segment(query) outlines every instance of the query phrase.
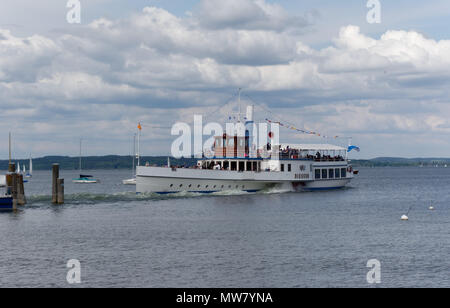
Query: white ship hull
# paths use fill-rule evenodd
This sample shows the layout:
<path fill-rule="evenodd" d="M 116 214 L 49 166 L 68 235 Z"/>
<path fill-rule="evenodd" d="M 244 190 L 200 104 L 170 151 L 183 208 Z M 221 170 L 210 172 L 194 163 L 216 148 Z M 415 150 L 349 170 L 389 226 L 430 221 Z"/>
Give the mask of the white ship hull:
<path fill-rule="evenodd" d="M 138 173 L 136 181 L 136 189 L 137 193 L 151 193 L 166 194 L 182 192 L 207 193 L 211 193 L 225 191 L 235 191 L 256 192 L 269 189 L 284 191 L 295 191 L 324 190 L 339 189 L 345 187 L 352 180 L 352 175 L 350 174 L 344 178 L 321 180 L 314 180 L 312 171 L 304 171 L 303 173 L 285 172 L 243 172 L 216 170 L 188 169 L 175 169 L 160 167 L 138 167 Z"/>

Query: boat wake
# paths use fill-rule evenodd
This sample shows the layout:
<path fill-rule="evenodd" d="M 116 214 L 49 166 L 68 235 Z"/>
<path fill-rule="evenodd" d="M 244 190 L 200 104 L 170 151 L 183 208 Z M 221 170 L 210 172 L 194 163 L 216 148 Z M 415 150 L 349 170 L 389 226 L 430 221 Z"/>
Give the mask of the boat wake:
<path fill-rule="evenodd" d="M 262 192 L 264 194 L 276 194 L 291 193 L 296 191 L 292 185 L 291 183 L 285 183 L 283 184 L 277 184 L 271 187 L 269 187 L 260 192 Z"/>
<path fill-rule="evenodd" d="M 238 190 L 232 190 L 209 193 L 183 192 L 169 194 L 145 193 L 137 194 L 134 192 L 123 192 L 111 194 L 79 193 L 65 195 L 65 205 L 89 205 L 105 203 L 113 204 L 135 202 L 158 201 L 176 199 L 204 198 L 213 197 L 241 196 L 250 195 L 271 195 L 291 193 L 298 193 L 291 185 L 274 185 L 276 186 L 269 187 L 257 192 L 249 192 Z M 51 205 L 52 199 L 51 195 L 33 195 L 27 197 L 28 204 L 27 207 L 39 207 Z M 347 187 L 347 189 L 351 189 L 351 187 Z"/>
<path fill-rule="evenodd" d="M 69 194 L 65 195 L 65 205 L 90 205 L 104 203 L 123 203 L 145 201 L 158 201 L 174 199 L 198 198 L 228 196 L 236 196 L 257 194 L 262 193 L 267 194 L 272 192 L 268 191 L 263 191 L 256 193 L 252 193 L 235 190 L 226 191 L 216 192 L 208 194 L 191 192 L 184 192 L 162 195 L 154 193 L 147 193 L 137 194 L 134 192 L 125 192 L 110 194 L 99 194 L 85 193 Z M 27 197 L 28 204 L 27 207 L 39 207 L 51 204 L 53 198 L 49 195 L 33 195 Z"/>

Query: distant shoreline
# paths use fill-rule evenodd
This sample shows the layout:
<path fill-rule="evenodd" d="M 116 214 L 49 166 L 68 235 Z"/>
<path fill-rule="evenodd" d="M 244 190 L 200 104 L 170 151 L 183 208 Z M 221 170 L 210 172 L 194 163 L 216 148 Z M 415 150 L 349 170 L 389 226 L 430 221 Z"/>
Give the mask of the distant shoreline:
<path fill-rule="evenodd" d="M 437 167 L 450 166 L 450 158 L 394 158 L 386 157 L 384 158 L 377 158 L 366 160 L 350 160 L 354 167 Z M 97 156 L 83 157 L 83 170 L 107 170 L 132 169 L 132 159 L 130 156 L 108 155 L 106 156 Z M 59 156 L 47 156 L 33 159 L 33 170 L 50 170 L 53 163 L 59 163 L 62 170 L 78 170 L 79 157 Z M 147 164 L 162 166 L 167 165 L 167 156 L 145 156 L 141 158 L 141 164 Z M 188 167 L 196 165 L 197 159 L 189 158 L 177 159 L 171 158 L 171 164 L 174 166 L 183 166 Z M 0 160 L 0 170 L 8 170 L 8 160 Z M 29 159 L 21 159 L 12 161 L 19 162 L 21 166 L 25 165 L 28 169 Z"/>

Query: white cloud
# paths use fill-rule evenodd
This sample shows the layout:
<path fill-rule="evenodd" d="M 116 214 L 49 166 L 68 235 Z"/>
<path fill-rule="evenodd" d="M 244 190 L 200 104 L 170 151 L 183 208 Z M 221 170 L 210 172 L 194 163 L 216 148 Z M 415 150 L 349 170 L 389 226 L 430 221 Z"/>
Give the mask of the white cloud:
<path fill-rule="evenodd" d="M 60 52 L 60 48 L 50 39 L 37 35 L 25 38 L 18 38 L 12 35 L 10 31 L 2 29 L 0 29 L 0 81 L 9 81 L 20 80 L 26 82 L 32 82 L 37 76 L 38 70 L 49 66 L 54 56 Z"/>
<path fill-rule="evenodd" d="M 1 107 L 23 115 L 25 124 L 19 129 L 24 133 L 43 135 L 59 126 L 73 134 L 89 134 L 79 122 L 69 123 L 65 118 L 87 119 L 90 127 L 98 129 L 98 133 L 127 140 L 121 128 L 141 119 L 172 124 L 186 113 L 175 108 L 207 108 L 224 102 L 236 88 L 243 87 L 258 100 L 285 115 L 292 123 L 302 123 L 310 129 L 360 136 L 391 134 L 446 134 L 450 132 L 449 86 L 450 82 L 450 40 L 437 41 L 413 31 L 388 31 L 378 38 L 366 36 L 355 26 L 346 26 L 337 31 L 332 45 L 321 49 L 314 48 L 301 41 L 305 23 L 279 6 L 262 1 L 243 1 L 203 1 L 191 16 L 178 17 L 161 8 L 149 7 L 128 18 L 113 20 L 102 18 L 57 37 L 50 38 L 39 35 L 21 38 L 6 30 L 0 30 L 0 79 Z M 154 118 L 145 114 L 159 113 Z M 161 135 L 155 135 L 151 138 L 163 139 Z M 109 148 L 103 152 L 115 152 Z M 410 112 L 415 108 L 421 112 Z"/>

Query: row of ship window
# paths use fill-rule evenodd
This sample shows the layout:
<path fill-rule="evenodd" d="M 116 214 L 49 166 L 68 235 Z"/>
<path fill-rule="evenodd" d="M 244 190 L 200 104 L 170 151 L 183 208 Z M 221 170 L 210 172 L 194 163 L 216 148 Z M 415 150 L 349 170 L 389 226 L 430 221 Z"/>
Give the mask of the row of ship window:
<path fill-rule="evenodd" d="M 189 188 L 191 188 L 194 186 L 191 184 L 185 187 Z M 211 187 L 213 188 L 211 189 L 215 189 L 219 186 L 215 185 Z M 170 188 L 174 188 L 175 186 L 176 185 L 172 184 L 171 183 Z M 185 186 L 182 184 L 181 184 L 177 187 L 182 188 Z M 209 189 L 210 187 L 210 185 L 206 185 L 205 188 L 205 189 Z M 202 187 L 201 185 L 197 185 L 197 189 L 201 188 Z M 221 185 L 221 189 L 224 189 L 225 187 L 225 185 Z M 240 189 L 238 188 L 241 186 L 237 185 L 235 187 L 236 189 Z M 228 188 L 231 189 L 232 187 L 232 185 L 228 185 Z M 245 189 L 245 185 L 242 185 L 242 189 Z"/>
<path fill-rule="evenodd" d="M 281 172 L 285 172 L 285 164 L 281 164 Z M 290 164 L 286 165 L 288 166 L 288 172 L 292 172 L 292 165 Z"/>
<path fill-rule="evenodd" d="M 326 168 L 328 169 L 315 169 L 315 179 L 331 179 L 346 178 L 347 176 L 347 169 L 345 168 L 334 168 L 330 169 Z"/>

